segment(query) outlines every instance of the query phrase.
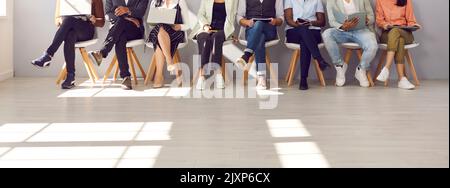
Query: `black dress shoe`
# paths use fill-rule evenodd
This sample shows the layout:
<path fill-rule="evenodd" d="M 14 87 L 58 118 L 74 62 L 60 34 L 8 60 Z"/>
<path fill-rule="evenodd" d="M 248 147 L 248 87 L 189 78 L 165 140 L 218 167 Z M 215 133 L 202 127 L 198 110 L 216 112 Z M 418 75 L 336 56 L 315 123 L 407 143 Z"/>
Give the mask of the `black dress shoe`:
<path fill-rule="evenodd" d="M 61 89 L 71 89 L 75 87 L 75 74 L 71 73 L 70 73 L 66 75 L 68 76 L 67 77 L 66 80 L 62 83 L 61 87 L 63 88 Z"/>
<path fill-rule="evenodd" d="M 37 67 L 41 68 L 45 68 L 50 66 L 52 58 L 46 51 L 41 57 L 32 61 L 31 64 Z"/>
<path fill-rule="evenodd" d="M 130 77 L 125 77 L 123 80 L 121 85 L 122 89 L 127 90 L 132 90 L 132 82 Z"/>
<path fill-rule="evenodd" d="M 300 84 L 299 89 L 302 90 L 308 90 L 309 88 L 307 81 L 307 79 L 306 78 L 302 78 L 300 82 Z"/>
<path fill-rule="evenodd" d="M 318 61 L 320 69 L 323 71 L 324 71 L 329 67 L 331 66 L 329 63 L 324 60 L 320 60 Z"/>

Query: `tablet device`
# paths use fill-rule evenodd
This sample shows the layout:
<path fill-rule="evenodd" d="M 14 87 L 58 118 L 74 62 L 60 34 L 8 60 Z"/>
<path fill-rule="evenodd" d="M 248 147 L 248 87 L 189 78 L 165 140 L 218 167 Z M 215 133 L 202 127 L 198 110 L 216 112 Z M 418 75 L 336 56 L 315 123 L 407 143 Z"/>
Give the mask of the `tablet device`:
<path fill-rule="evenodd" d="M 416 30 L 421 29 L 417 26 L 403 26 L 395 25 L 393 26 L 389 26 L 388 29 L 398 28 L 403 29 L 407 31 L 413 32 L 414 31 L 418 31 Z"/>
<path fill-rule="evenodd" d="M 356 13 L 352 14 L 347 17 L 347 20 L 349 20 L 357 18 L 359 19 L 359 22 L 358 23 L 354 28 L 350 29 L 351 31 L 364 29 L 367 28 L 366 22 L 367 16 L 367 14 L 363 12 L 359 13 Z"/>
<path fill-rule="evenodd" d="M 175 24 L 175 22 L 177 11 L 176 9 L 159 8 L 152 7 L 149 11 L 147 21 L 150 24 L 166 24 L 171 25 Z"/>
<path fill-rule="evenodd" d="M 271 18 L 253 18 L 253 21 L 257 22 L 255 21 L 269 22 L 273 19 Z"/>
<path fill-rule="evenodd" d="M 72 16 L 87 15 L 91 15 L 92 13 L 91 7 L 92 8 L 91 0 L 60 0 L 60 6 L 59 8 L 60 16 Z"/>

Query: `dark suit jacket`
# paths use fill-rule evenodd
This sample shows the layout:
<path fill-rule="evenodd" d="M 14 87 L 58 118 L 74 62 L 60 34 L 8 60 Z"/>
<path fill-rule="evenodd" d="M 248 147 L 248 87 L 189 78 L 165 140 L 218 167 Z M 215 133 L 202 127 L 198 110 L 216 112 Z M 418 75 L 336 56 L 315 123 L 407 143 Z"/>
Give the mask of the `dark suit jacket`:
<path fill-rule="evenodd" d="M 118 17 L 116 16 L 115 15 L 115 9 L 120 6 L 124 6 L 129 8 L 132 14 L 126 16 L 131 17 L 138 19 L 141 23 L 142 26 L 143 24 L 143 18 L 146 13 L 149 2 L 149 0 L 129 0 L 128 5 L 125 2 L 125 0 L 106 0 L 105 10 L 106 10 L 107 19 L 113 24 L 117 21 Z"/>

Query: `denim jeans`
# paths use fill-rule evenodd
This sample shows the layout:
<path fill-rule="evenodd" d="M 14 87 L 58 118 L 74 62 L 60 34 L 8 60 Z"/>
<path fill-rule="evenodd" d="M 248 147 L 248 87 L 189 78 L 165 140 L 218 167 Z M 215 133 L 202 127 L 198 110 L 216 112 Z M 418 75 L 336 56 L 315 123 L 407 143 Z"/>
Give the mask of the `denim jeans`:
<path fill-rule="evenodd" d="M 266 22 L 258 21 L 256 22 L 255 22 L 254 26 L 246 29 L 246 33 L 247 47 L 245 51 L 247 51 L 255 54 L 255 60 L 257 64 L 257 71 L 263 73 L 265 72 L 265 66 L 258 66 L 261 64 L 265 64 L 266 62 L 266 54 L 265 43 L 268 41 L 275 40 L 277 37 L 277 31 L 276 26 L 274 26 Z"/>
<path fill-rule="evenodd" d="M 375 57 L 378 50 L 378 45 L 375 34 L 369 30 L 365 29 L 353 31 L 347 31 L 349 32 L 339 30 L 335 28 L 331 28 L 323 32 L 322 36 L 327 50 L 332 60 L 335 65 L 342 65 L 344 62 L 340 50 L 339 44 L 346 43 L 350 43 L 350 42 L 359 44 L 362 48 L 363 52 L 361 60 L 359 67 L 364 70 L 370 70 L 370 65 L 372 61 Z"/>

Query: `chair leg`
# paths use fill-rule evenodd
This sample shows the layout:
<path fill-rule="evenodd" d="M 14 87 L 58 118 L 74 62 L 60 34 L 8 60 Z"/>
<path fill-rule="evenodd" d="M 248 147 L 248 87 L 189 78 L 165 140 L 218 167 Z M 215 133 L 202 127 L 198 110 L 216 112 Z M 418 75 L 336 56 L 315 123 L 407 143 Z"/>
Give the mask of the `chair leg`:
<path fill-rule="evenodd" d="M 138 67 L 141 73 L 143 78 L 146 78 L 146 74 L 141 64 L 140 63 L 139 59 L 138 59 L 136 54 L 134 50 L 131 50 L 132 54 L 132 57 L 135 64 L 137 64 Z"/>
<path fill-rule="evenodd" d="M 323 87 L 327 86 L 326 85 L 325 79 L 323 73 L 324 72 L 320 69 L 319 62 L 316 60 L 312 60 L 314 61 L 316 73 L 318 78 L 320 82 L 320 85 Z"/>
<path fill-rule="evenodd" d="M 107 70 L 106 71 L 106 72 L 103 79 L 103 82 L 104 84 L 109 77 L 111 73 L 111 72 L 116 64 L 117 58 L 118 57 L 114 56 L 113 59 L 110 64 Z"/>
<path fill-rule="evenodd" d="M 145 85 L 148 85 L 150 82 L 151 80 L 152 82 L 155 74 L 156 68 L 156 58 L 154 54 L 152 57 L 152 59 L 150 63 L 150 67 L 149 65 L 148 71 L 145 78 Z"/>
<path fill-rule="evenodd" d="M 255 56 L 254 55 L 250 57 L 247 67 L 249 68 L 246 70 L 244 70 L 244 77 L 243 82 L 244 86 L 246 85 L 249 77 L 249 72 L 255 59 Z"/>
<path fill-rule="evenodd" d="M 229 79 L 226 73 L 226 61 L 224 56 L 222 56 L 221 63 L 221 67 L 222 75 L 224 79 L 225 82 L 228 82 L 228 78 Z"/>
<path fill-rule="evenodd" d="M 371 72 L 369 69 L 366 74 L 368 74 L 365 76 L 367 76 L 370 86 L 370 87 L 374 87 L 375 85 L 372 78 Z M 359 60 L 361 61 L 362 57 L 362 53 L 363 53 L 361 49 L 360 49 L 358 50 L 357 51 L 357 55 Z"/>
<path fill-rule="evenodd" d="M 133 53 L 130 51 L 134 50 L 131 48 L 127 48 L 127 51 L 128 63 L 131 70 L 131 73 L 134 79 L 135 85 L 138 85 L 138 77 L 137 79 L 136 71 L 134 66 L 134 62 L 131 54 Z"/>
<path fill-rule="evenodd" d="M 91 71 L 91 68 L 90 68 L 88 63 L 86 62 L 89 62 L 89 56 L 88 58 L 87 53 L 83 53 L 81 50 L 80 48 L 80 51 L 82 56 L 86 71 L 88 72 L 89 77 L 93 84 L 94 83 L 95 85 L 96 81 L 93 71 Z"/>
<path fill-rule="evenodd" d="M 62 82 L 63 78 L 64 80 L 67 74 L 66 65 L 65 62 L 57 78 L 56 83 L 58 85 Z"/>
<path fill-rule="evenodd" d="M 272 64 L 269 51 L 266 48 L 266 69 L 269 73 L 270 77 L 270 79 L 274 79 L 278 80 L 278 73 L 275 72 L 275 70 L 273 70 Z"/>
<path fill-rule="evenodd" d="M 420 86 L 420 81 L 419 81 L 417 73 L 415 68 L 413 59 L 411 54 L 408 49 L 408 52 L 407 50 L 406 55 L 407 61 L 410 67 L 411 73 L 414 79 L 416 86 Z"/>
<path fill-rule="evenodd" d="M 387 57 L 387 52 L 385 51 L 383 51 L 380 57 L 379 63 L 378 63 L 375 75 L 374 75 L 373 79 L 376 80 L 376 79 L 379 75 L 380 74 L 385 63 L 386 55 Z"/>
<path fill-rule="evenodd" d="M 285 77 L 285 81 L 288 82 L 289 82 L 289 78 L 292 73 L 293 72 L 291 72 L 294 61 L 296 54 L 297 50 L 295 50 L 292 54 L 289 67 L 288 71 Z"/>
<path fill-rule="evenodd" d="M 86 63 L 89 68 L 89 72 L 92 74 L 95 79 L 95 80 L 99 80 L 99 77 L 97 72 L 94 68 L 93 64 L 91 60 L 88 56 L 88 54 L 85 49 L 86 48 L 80 48 L 80 52 L 85 60 L 84 62 Z"/>
<path fill-rule="evenodd" d="M 288 80 L 288 86 L 292 86 L 293 85 L 293 81 L 295 77 L 297 68 L 295 67 L 297 67 L 297 63 L 298 63 L 301 51 L 302 50 L 296 50 L 294 53 L 294 54 L 291 64 L 289 72 L 290 72 Z"/>
<path fill-rule="evenodd" d="M 119 65 L 117 61 L 116 60 L 115 67 L 116 67 L 115 70 L 113 77 L 113 81 L 116 81 L 118 77 L 119 71 Z"/>

